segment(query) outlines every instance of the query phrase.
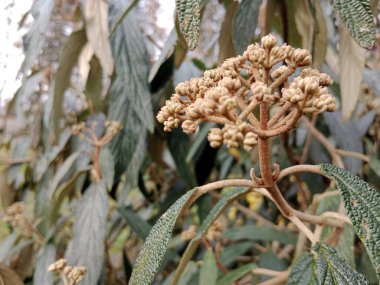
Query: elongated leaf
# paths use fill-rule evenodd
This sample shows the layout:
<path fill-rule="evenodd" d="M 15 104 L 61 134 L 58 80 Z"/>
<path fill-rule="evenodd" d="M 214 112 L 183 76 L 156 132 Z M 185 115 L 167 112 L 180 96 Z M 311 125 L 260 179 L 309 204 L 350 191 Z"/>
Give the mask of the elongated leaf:
<path fill-rule="evenodd" d="M 216 263 L 215 257 L 211 249 L 209 249 L 205 254 L 203 258 L 203 261 L 199 277 L 199 285 L 215 285 L 217 280 L 218 270 Z"/>
<path fill-rule="evenodd" d="M 61 54 L 60 59 L 59 66 L 56 73 L 54 87 L 53 112 L 52 112 L 54 131 L 57 137 L 59 133 L 59 123 L 62 116 L 62 111 L 64 99 L 64 94 L 65 90 L 69 87 L 70 83 L 71 75 L 73 69 L 78 60 L 80 53 L 82 49 L 85 45 L 87 41 L 86 34 L 83 29 L 72 33 L 67 40 Z"/>
<path fill-rule="evenodd" d="M 339 30 L 339 41 L 340 45 L 339 58 L 339 69 L 341 82 L 340 86 L 342 99 L 342 112 L 344 120 L 348 120 L 351 116 L 354 110 L 360 94 L 360 87 L 363 76 L 364 67 L 365 61 L 366 51 L 357 44 L 348 33 L 347 29 L 342 26 Z"/>
<path fill-rule="evenodd" d="M 233 281 L 235 281 L 241 278 L 247 274 L 252 270 L 257 267 L 255 264 L 251 263 L 240 267 L 227 273 L 224 277 L 219 280 L 218 279 L 217 285 L 229 285 L 233 283 Z"/>
<path fill-rule="evenodd" d="M 336 181 L 338 187 L 342 193 L 344 205 L 351 220 L 357 234 L 364 244 L 371 259 L 378 276 L 380 276 L 380 202 L 380 194 L 376 191 L 367 183 L 349 172 L 330 164 L 322 164 L 321 168 L 325 173 Z"/>
<path fill-rule="evenodd" d="M 6 266 L 0 263 L 0 284 L 8 285 L 22 285 L 24 284 L 19 276 L 12 270 Z"/>
<path fill-rule="evenodd" d="M 220 47 L 219 49 L 218 64 L 220 64 L 226 59 L 235 56 L 236 54 L 234 47 L 233 38 L 233 30 L 232 32 L 234 17 L 238 9 L 239 5 L 237 1 L 230 1 L 229 5 L 226 8 L 226 14 L 223 21 L 218 42 Z"/>
<path fill-rule="evenodd" d="M 6 237 L 2 242 L 0 246 L 0 262 L 5 262 L 10 254 L 12 249 L 13 249 L 16 242 L 18 238 L 18 235 L 14 232 Z"/>
<path fill-rule="evenodd" d="M 312 1 L 312 7 L 313 7 L 312 11 L 314 19 L 314 36 L 312 52 L 313 64 L 313 68 L 320 69 L 324 63 L 327 51 L 328 39 L 328 34 L 326 20 L 323 9 L 322 9 L 320 1 Z"/>
<path fill-rule="evenodd" d="M 235 240 L 240 240 L 242 239 L 256 241 L 273 241 L 275 240 L 283 244 L 295 244 L 297 239 L 296 235 L 286 230 L 282 231 L 277 230 L 266 226 L 258 225 L 247 225 L 241 227 L 228 230 L 223 235 L 224 238 Z"/>
<path fill-rule="evenodd" d="M 288 280 L 286 285 L 318 285 L 319 283 L 316 274 L 316 265 L 313 254 L 307 252 L 300 256 L 300 257 L 292 267 Z"/>
<path fill-rule="evenodd" d="M 116 76 L 112 84 L 110 94 L 109 113 L 109 119 L 121 122 L 123 126 L 123 130 L 111 141 L 110 148 L 115 160 L 115 172 L 116 180 L 123 172 L 127 171 L 128 175 L 128 183 L 135 185 L 137 181 L 137 175 L 145 155 L 146 147 L 146 135 L 147 130 L 152 131 L 154 126 L 153 121 L 153 114 L 148 82 L 148 75 L 149 57 L 146 48 L 145 38 L 139 27 L 139 20 L 133 9 L 120 23 L 111 38 L 111 46 L 115 61 L 115 66 Z M 110 6 L 110 14 L 111 26 L 118 18 L 119 14 L 127 5 L 126 1 L 112 0 Z"/>
<path fill-rule="evenodd" d="M 351 35 L 359 45 L 365 48 L 370 48 L 374 45 L 375 41 L 375 24 L 373 19 L 371 7 L 370 0 L 332 0 L 332 4 L 334 9 L 339 12 L 339 14 L 346 27 L 347 27 Z"/>
<path fill-rule="evenodd" d="M 311 10 L 309 6 L 309 1 L 305 0 L 300 0 L 296 6 L 295 13 L 295 21 L 296 27 L 299 33 L 302 37 L 302 48 L 310 50 L 312 50 L 313 39 L 314 27 L 314 23 L 312 14 Z"/>
<path fill-rule="evenodd" d="M 219 258 L 225 266 L 229 266 L 230 265 L 234 262 L 236 261 L 236 257 L 243 255 L 253 248 L 254 246 L 253 242 L 249 241 L 246 241 L 242 242 L 238 242 L 224 247 L 221 252 Z"/>
<path fill-rule="evenodd" d="M 135 233 L 143 239 L 145 240 L 148 235 L 151 228 L 151 226 L 145 221 L 135 213 L 134 213 L 132 209 L 128 208 L 118 208 L 118 210 L 120 214 L 127 222 L 127 223 Z"/>
<path fill-rule="evenodd" d="M 100 155 L 100 165 L 102 176 L 102 178 L 105 182 L 108 190 L 110 190 L 112 187 L 114 179 L 115 169 L 114 159 L 110 150 L 107 146 L 102 148 Z"/>
<path fill-rule="evenodd" d="M 257 21 L 259 13 L 259 8 L 261 4 L 262 0 L 242 0 L 233 21 L 233 42 L 235 50 L 240 55 L 247 47 L 251 42 L 254 36 L 257 25 Z"/>
<path fill-rule="evenodd" d="M 108 4 L 109 2 L 101 0 L 84 0 L 83 3 L 83 13 L 85 21 L 86 30 L 86 34 L 90 44 L 95 54 L 99 59 L 102 66 L 108 75 L 111 75 L 113 71 L 113 61 L 111 49 L 109 40 L 108 17 Z"/>
<path fill-rule="evenodd" d="M 132 275 L 129 283 L 130 285 L 151 284 L 160 266 L 168 245 L 169 240 L 171 237 L 175 223 L 183 208 L 191 198 L 196 189 L 194 189 L 189 191 L 174 203 L 160 218 L 153 227 L 145 241 L 145 242 L 137 258 L 136 263 L 133 268 Z"/>
<path fill-rule="evenodd" d="M 86 84 L 85 89 L 86 98 L 91 102 L 93 106 L 96 111 L 100 111 L 102 107 L 103 104 L 101 96 L 102 86 L 102 67 L 97 57 L 93 56 L 89 62 L 90 68 L 88 75 Z"/>
<path fill-rule="evenodd" d="M 320 284 L 333 285 L 347 285 L 352 284 L 362 285 L 369 284 L 363 275 L 351 269 L 345 261 L 341 258 L 340 258 L 335 249 L 332 248 L 325 244 L 317 243 L 312 249 L 318 253 L 317 264 L 318 277 Z"/>
<path fill-rule="evenodd" d="M 48 244 L 41 248 L 40 248 L 37 254 L 36 260 L 35 271 L 33 275 L 33 280 L 34 284 L 36 284 L 53 285 L 54 283 L 53 273 L 48 271 L 47 268 L 48 268 L 50 264 L 54 263 L 56 260 L 56 250 L 54 245 L 52 244 Z"/>
<path fill-rule="evenodd" d="M 102 181 L 92 184 L 89 187 L 85 192 L 78 206 L 73 227 L 73 238 L 66 253 L 66 257 L 71 265 L 81 266 L 85 266 L 87 270 L 84 281 L 82 281 L 83 285 L 96 285 L 101 274 L 104 260 L 105 245 L 105 241 L 107 230 L 107 223 L 108 208 L 107 191 L 104 184 Z"/>
<path fill-rule="evenodd" d="M 176 0 L 176 8 L 178 16 L 179 21 L 180 31 L 184 38 L 189 49 L 191 50 L 195 48 L 198 42 L 200 31 L 200 8 L 201 0 Z"/>
<path fill-rule="evenodd" d="M 25 82 L 26 74 L 36 61 L 39 54 L 44 45 L 47 29 L 50 18 L 55 2 L 55 0 L 38 0 L 33 3 L 31 13 L 35 20 L 27 36 L 27 42 L 28 42 L 25 54 L 25 60 L 23 66 L 23 72 L 24 76 L 23 79 Z"/>
<path fill-rule="evenodd" d="M 191 241 L 187 247 L 185 252 L 182 257 L 180 263 L 177 268 L 175 275 L 171 284 L 176 284 L 180 278 L 181 275 L 187 264 L 190 260 L 201 242 L 201 238 L 205 235 L 208 229 L 212 224 L 215 220 L 230 203 L 234 200 L 248 192 L 249 190 L 245 188 L 236 188 L 229 191 L 225 194 L 222 197 L 216 204 L 209 213 L 198 230 L 196 236 Z"/>

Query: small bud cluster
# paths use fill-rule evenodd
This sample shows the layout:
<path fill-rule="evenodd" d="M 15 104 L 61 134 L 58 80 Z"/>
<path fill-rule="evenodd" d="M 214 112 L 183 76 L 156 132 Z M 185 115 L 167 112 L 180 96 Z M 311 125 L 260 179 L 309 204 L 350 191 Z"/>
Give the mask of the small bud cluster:
<path fill-rule="evenodd" d="M 12 227 L 20 229 L 23 235 L 27 237 L 32 237 L 33 231 L 33 226 L 25 215 L 23 202 L 16 202 L 7 208 L 6 213 L 4 217 L 4 221 L 10 224 Z"/>
<path fill-rule="evenodd" d="M 286 126 L 285 122 L 271 123 L 272 129 L 262 129 L 254 117 L 253 109 L 263 104 L 269 107 L 273 105 L 282 106 L 287 103 L 287 109 L 278 115 L 278 120 L 285 120 L 286 112 L 299 111 L 301 115 L 305 113 L 316 113 L 335 110 L 335 100 L 325 87 L 333 83 L 329 76 L 307 67 L 313 63 L 309 51 L 302 49 L 296 49 L 286 44 L 278 46 L 276 38 L 270 35 L 263 37 L 260 44 L 256 43 L 248 46 L 243 55 L 228 59 L 219 67 L 214 69 L 205 71 L 203 77 L 195 78 L 177 85 L 174 94 L 161 109 L 157 116 L 158 121 L 164 124 L 164 131 L 171 131 L 181 125 L 185 133 L 194 133 L 202 122 L 215 122 L 223 127 L 211 129 L 208 138 L 212 147 L 218 147 L 223 144 L 235 148 L 241 145 L 248 151 L 257 143 L 258 136 L 267 137 L 285 130 L 279 126 Z M 290 84 L 288 81 L 290 76 L 299 68 L 306 67 Z M 277 90 L 282 84 L 286 86 L 281 90 Z M 279 63 L 285 63 L 279 67 Z M 293 117 L 298 119 L 298 115 Z"/>
<path fill-rule="evenodd" d="M 76 267 L 69 266 L 66 259 L 60 259 L 48 267 L 48 271 L 53 272 L 57 272 L 61 274 L 64 278 L 68 278 L 70 283 L 69 284 L 75 285 L 81 282 L 84 278 L 86 272 L 86 268 L 82 266 Z"/>

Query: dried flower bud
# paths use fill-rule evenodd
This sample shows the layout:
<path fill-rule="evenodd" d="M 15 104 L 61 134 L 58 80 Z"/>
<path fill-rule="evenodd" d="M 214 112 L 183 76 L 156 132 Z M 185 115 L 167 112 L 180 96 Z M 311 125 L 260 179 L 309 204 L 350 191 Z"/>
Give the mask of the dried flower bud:
<path fill-rule="evenodd" d="M 264 102 L 268 103 L 272 102 L 274 98 L 273 95 L 267 85 L 262 82 L 256 82 L 251 85 L 251 90 L 255 99 L 259 102 Z"/>
<path fill-rule="evenodd" d="M 231 92 L 233 93 L 240 89 L 241 85 L 241 81 L 237 79 L 234 79 L 229 77 L 225 77 L 220 81 L 219 82 L 219 86 L 225 87 L 226 88 Z"/>
<path fill-rule="evenodd" d="M 67 260 L 65 259 L 59 259 L 59 260 L 52 264 L 48 267 L 48 271 L 52 272 L 61 271 L 67 264 Z"/>
<path fill-rule="evenodd" d="M 226 125 L 223 129 L 223 141 L 227 146 L 232 148 L 236 148 L 239 146 L 239 142 L 242 142 L 244 138 L 244 136 L 242 132 L 240 132 L 236 126 L 237 125 Z"/>
<path fill-rule="evenodd" d="M 63 274 L 67 275 L 72 271 L 73 267 L 71 266 L 65 266 L 63 270 L 62 269 Z"/>
<path fill-rule="evenodd" d="M 185 133 L 189 134 L 193 133 L 197 130 L 198 126 L 198 124 L 190 120 L 185 120 L 182 124 L 182 128 Z"/>
<path fill-rule="evenodd" d="M 319 78 L 314 76 L 312 77 L 305 78 L 305 88 L 304 86 L 305 93 L 313 95 L 317 94 L 319 90 Z"/>
<path fill-rule="evenodd" d="M 211 128 L 209 133 L 208 135 L 208 139 L 210 143 L 211 147 L 215 148 L 220 147 L 223 141 L 223 133 L 221 129 L 217 128 Z"/>
<path fill-rule="evenodd" d="M 285 65 L 283 65 L 281 66 L 272 72 L 271 75 L 273 78 L 277 78 L 279 77 L 288 70 L 288 67 Z"/>
<path fill-rule="evenodd" d="M 273 35 L 269 34 L 265 36 L 261 39 L 261 41 L 262 47 L 267 50 L 271 50 L 277 43 L 277 41 L 275 37 Z"/>
<path fill-rule="evenodd" d="M 252 132 L 247 132 L 244 138 L 243 145 L 245 150 L 250 151 L 257 143 L 257 135 Z"/>
<path fill-rule="evenodd" d="M 292 54 L 291 59 L 297 66 L 301 67 L 302 66 L 307 66 L 311 65 L 312 59 L 311 55 L 309 51 L 305 49 L 295 49 L 293 55 Z"/>

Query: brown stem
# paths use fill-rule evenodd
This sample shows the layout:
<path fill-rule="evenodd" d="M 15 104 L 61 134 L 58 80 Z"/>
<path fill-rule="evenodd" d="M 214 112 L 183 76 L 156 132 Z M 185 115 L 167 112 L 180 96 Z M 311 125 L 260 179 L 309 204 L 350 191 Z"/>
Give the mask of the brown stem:
<path fill-rule="evenodd" d="M 295 165 L 284 169 L 281 171 L 280 172 L 278 179 L 279 180 L 291 174 L 303 172 L 309 172 L 318 174 L 328 177 L 322 170 L 319 165 Z"/>
<path fill-rule="evenodd" d="M 270 128 L 277 123 L 280 118 L 287 112 L 292 105 L 290 102 L 286 102 L 274 116 L 269 120 L 268 124 L 268 128 Z"/>
<path fill-rule="evenodd" d="M 283 83 L 287 80 L 287 78 L 295 72 L 295 68 L 293 67 L 288 66 L 288 69 L 279 77 L 268 87 L 273 91 L 276 89 Z"/>
<path fill-rule="evenodd" d="M 245 116 L 244 114 L 244 119 L 247 115 L 247 118 L 253 127 L 259 128 L 258 127 L 260 124 L 258 120 L 254 114 L 250 112 L 248 112 Z M 243 113 L 249 108 L 249 104 L 248 106 L 241 98 L 238 98 L 237 101 L 238 105 L 241 110 L 243 110 L 242 114 L 238 117 L 241 118 Z M 251 101 L 250 105 L 255 103 L 253 103 Z"/>
<path fill-rule="evenodd" d="M 273 183 L 272 174 L 271 172 L 270 157 L 269 142 L 267 138 L 265 138 L 259 137 L 258 143 L 259 155 L 259 160 L 261 176 L 263 180 L 266 185 L 272 185 Z M 267 103 L 263 102 L 262 102 L 260 106 L 260 130 L 264 131 L 267 129 L 268 115 L 268 107 Z"/>

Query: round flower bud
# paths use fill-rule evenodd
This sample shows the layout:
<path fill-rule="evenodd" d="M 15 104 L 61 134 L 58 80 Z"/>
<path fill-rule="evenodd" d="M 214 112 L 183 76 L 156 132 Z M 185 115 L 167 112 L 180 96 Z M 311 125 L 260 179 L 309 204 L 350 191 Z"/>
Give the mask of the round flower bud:
<path fill-rule="evenodd" d="M 223 133 L 221 129 L 217 128 L 211 128 L 209 133 L 208 135 L 208 139 L 210 143 L 211 147 L 215 148 L 220 147 L 223 141 Z"/>
<path fill-rule="evenodd" d="M 182 124 L 183 131 L 188 134 L 194 133 L 197 129 L 198 128 L 198 124 L 190 120 L 185 120 Z"/>
<path fill-rule="evenodd" d="M 246 151 L 250 151 L 253 147 L 253 146 L 257 144 L 257 135 L 252 132 L 247 132 L 249 133 L 246 133 L 243 143 L 244 148 Z"/>
<path fill-rule="evenodd" d="M 277 44 L 277 40 L 276 39 L 273 35 L 269 34 L 265 36 L 261 39 L 261 40 L 262 47 L 265 49 L 270 50 Z"/>

